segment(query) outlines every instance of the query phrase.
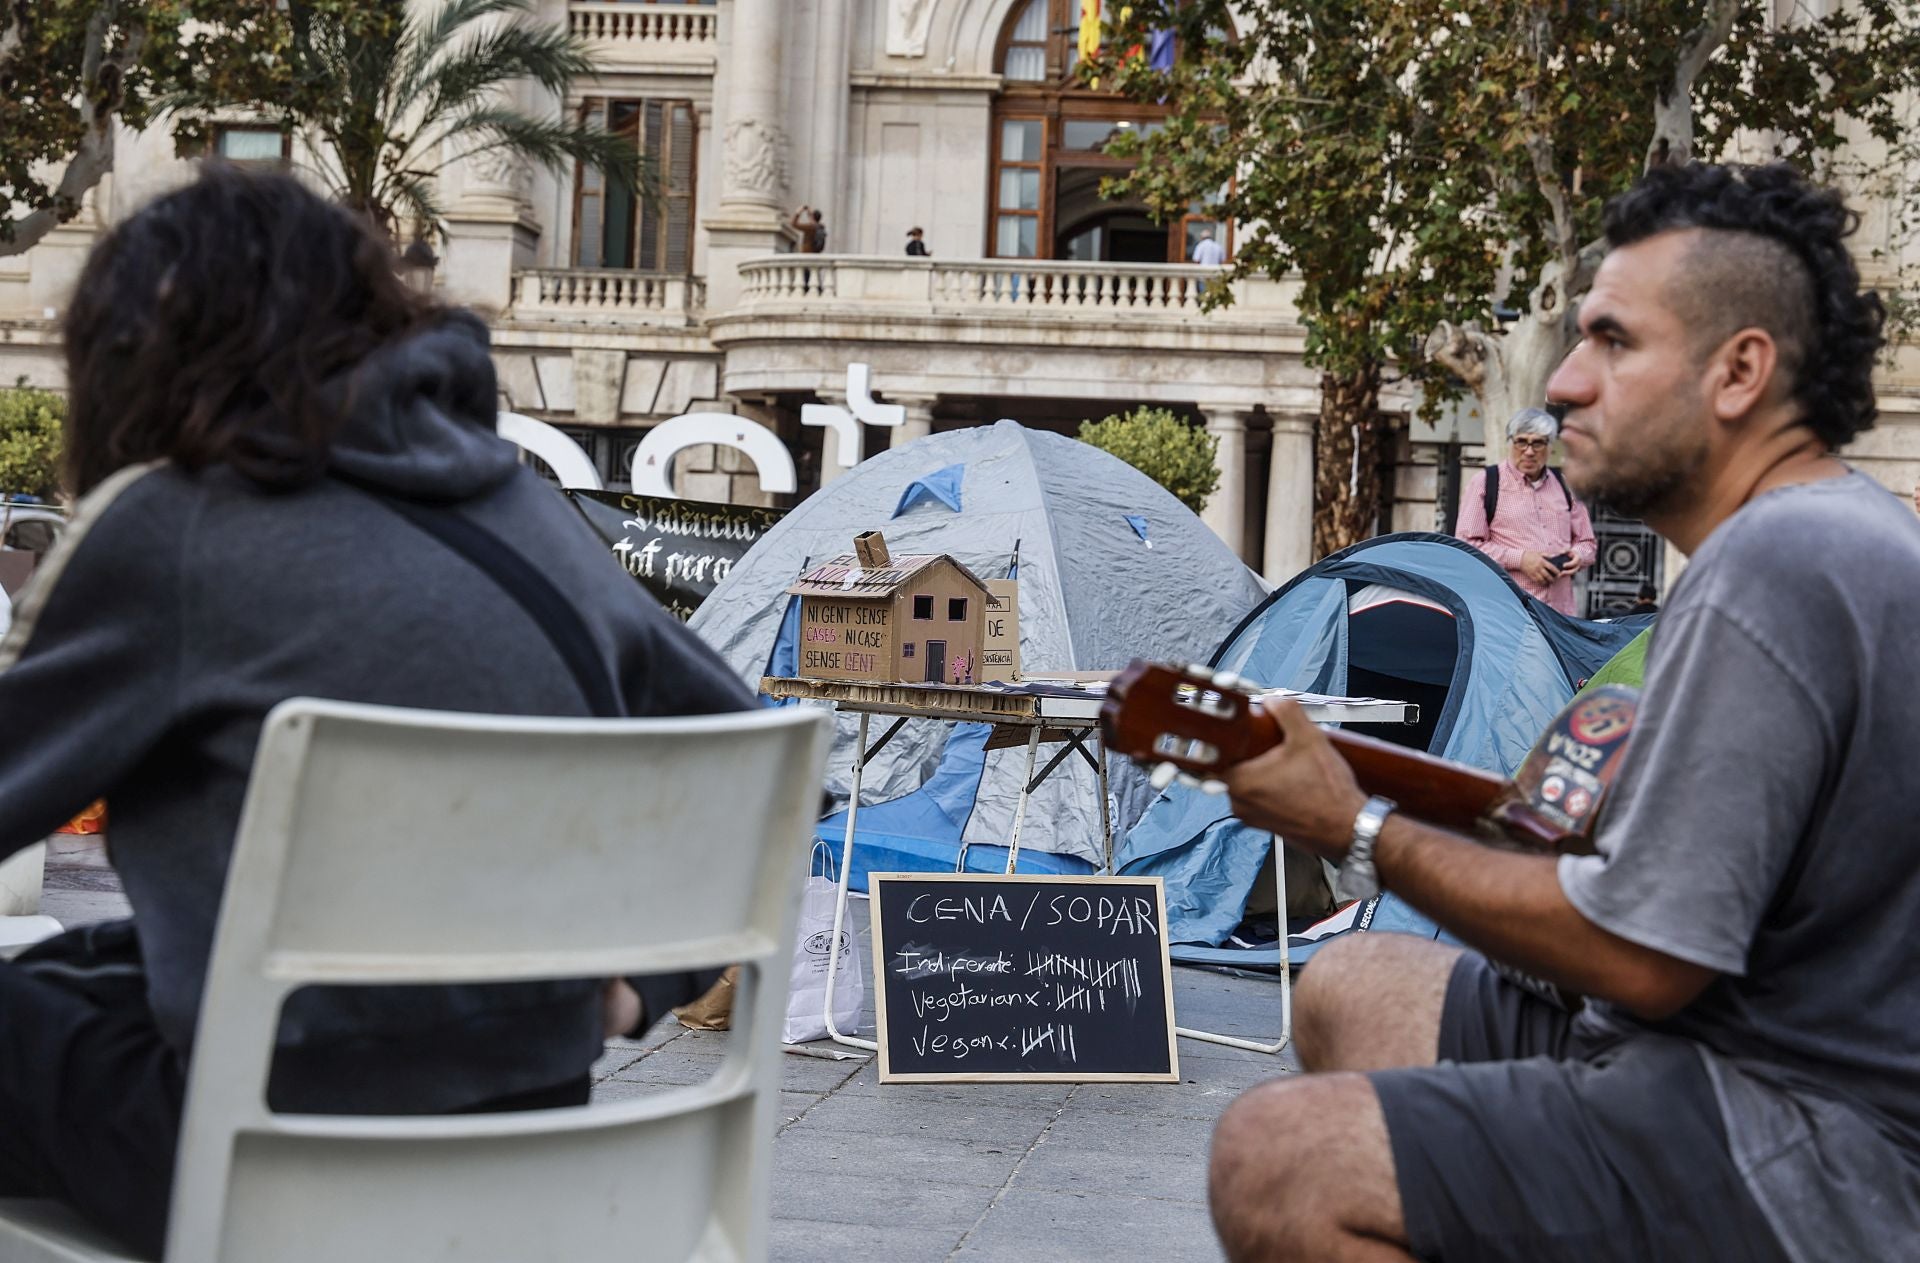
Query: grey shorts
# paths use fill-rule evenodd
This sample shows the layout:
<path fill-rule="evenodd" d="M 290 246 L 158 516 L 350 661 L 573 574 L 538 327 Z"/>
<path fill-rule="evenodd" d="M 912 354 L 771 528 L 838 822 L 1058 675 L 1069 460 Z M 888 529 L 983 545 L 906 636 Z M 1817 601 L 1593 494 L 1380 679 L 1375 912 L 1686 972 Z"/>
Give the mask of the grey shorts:
<path fill-rule="evenodd" d="M 1683 1042 L 1653 1036 L 1583 1047 L 1567 1012 L 1500 978 L 1481 956 L 1467 954 L 1451 975 L 1440 1029 L 1440 1066 L 1370 1073 L 1385 1115 L 1410 1244 L 1421 1260 L 1619 1263 L 1787 1263 L 1787 1257 L 1733 1164 L 1713 1087 L 1695 1049 Z"/>

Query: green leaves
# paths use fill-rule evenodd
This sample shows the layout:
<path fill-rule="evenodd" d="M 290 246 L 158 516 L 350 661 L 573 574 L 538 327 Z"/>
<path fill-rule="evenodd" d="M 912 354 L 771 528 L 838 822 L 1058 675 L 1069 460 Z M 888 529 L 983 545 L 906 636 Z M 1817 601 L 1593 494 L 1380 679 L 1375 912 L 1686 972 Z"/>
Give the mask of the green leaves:
<path fill-rule="evenodd" d="M 1082 421 L 1076 437 L 1113 455 L 1149 476 L 1198 514 L 1218 484 L 1219 472 L 1214 462 L 1218 439 L 1202 429 L 1186 422 L 1167 409 L 1144 406 L 1097 421 Z"/>
<path fill-rule="evenodd" d="M 573 160 L 601 170 L 614 182 L 653 197 L 656 183 L 633 142 L 558 114 L 533 113 L 513 104 L 518 83 L 527 82 L 563 102 L 573 81 L 593 71 L 584 46 L 565 29 L 535 15 L 531 0 L 452 0 L 417 15 L 397 0 L 288 0 L 284 6 L 252 4 L 202 35 L 204 55 L 186 87 L 167 98 L 180 136 L 204 132 L 208 115 L 237 107 L 276 118 L 290 131 L 317 137 L 313 158 L 337 195 L 391 233 L 406 219 L 420 232 L 439 232 L 443 215 L 436 178 L 455 157 L 504 153 L 508 169 L 520 161 L 558 169 Z"/>
<path fill-rule="evenodd" d="M 1088 72 L 1139 101 L 1165 101 L 1173 113 L 1165 128 L 1128 146 L 1139 166 L 1117 186 L 1163 212 L 1231 181 L 1225 212 L 1238 221 L 1235 276 L 1300 274 L 1312 363 L 1338 375 L 1383 363 L 1425 377 L 1424 336 L 1440 321 L 1488 323 L 1492 298 L 1525 295 L 1550 261 L 1566 262 L 1598 234 L 1602 205 L 1637 179 L 1653 136 L 1655 97 L 1672 88 L 1684 52 L 1727 0 L 1639 0 L 1630 8 L 1520 0 L 1130 0 Z M 1911 158 L 1903 97 L 1920 81 L 1920 31 L 1911 0 L 1861 0 L 1776 27 L 1763 0 L 1740 0 L 1724 44 L 1689 85 L 1696 153 L 1718 156 L 1739 136 L 1774 136 L 1781 154 L 1830 169 L 1851 127 L 1893 142 L 1888 165 Z M 1123 51 L 1168 25 L 1178 31 L 1180 55 L 1170 73 L 1127 62 Z"/>
<path fill-rule="evenodd" d="M 55 392 L 23 387 L 0 389 L 0 495 L 25 494 L 51 499 L 59 493 L 59 462 L 62 449 L 65 409 L 64 398 Z"/>

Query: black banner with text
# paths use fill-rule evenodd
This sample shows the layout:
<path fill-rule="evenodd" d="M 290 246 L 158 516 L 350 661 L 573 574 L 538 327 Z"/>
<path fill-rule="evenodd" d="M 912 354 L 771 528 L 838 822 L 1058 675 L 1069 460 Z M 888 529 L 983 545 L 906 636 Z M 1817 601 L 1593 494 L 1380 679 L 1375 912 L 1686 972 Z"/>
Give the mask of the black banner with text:
<path fill-rule="evenodd" d="M 570 489 L 565 492 L 624 567 L 675 616 L 686 621 L 753 544 L 786 515 L 787 510 L 673 499 L 624 493 Z"/>

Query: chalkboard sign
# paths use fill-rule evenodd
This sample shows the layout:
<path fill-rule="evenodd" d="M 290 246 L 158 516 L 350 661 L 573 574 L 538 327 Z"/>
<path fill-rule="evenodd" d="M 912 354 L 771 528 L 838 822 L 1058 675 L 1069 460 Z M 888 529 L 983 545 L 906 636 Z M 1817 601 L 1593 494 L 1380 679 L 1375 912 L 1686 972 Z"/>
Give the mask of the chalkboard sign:
<path fill-rule="evenodd" d="M 873 874 L 870 878 L 881 1082 L 1006 1080 L 1177 1082 L 1178 1071 L 1163 890 L 1160 878 L 1036 877 L 960 874 Z"/>

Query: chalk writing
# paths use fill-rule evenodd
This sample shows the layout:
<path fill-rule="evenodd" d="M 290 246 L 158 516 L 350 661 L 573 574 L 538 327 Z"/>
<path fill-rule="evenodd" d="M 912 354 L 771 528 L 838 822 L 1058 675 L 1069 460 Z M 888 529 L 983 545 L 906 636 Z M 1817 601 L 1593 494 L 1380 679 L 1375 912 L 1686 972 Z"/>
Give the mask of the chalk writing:
<path fill-rule="evenodd" d="M 1115 1076 L 1165 1081 L 1176 1072 L 1160 885 L 1158 879 L 879 874 L 874 876 L 875 959 L 882 1047 L 881 1079 L 1000 1076 L 1078 1078 Z"/>

